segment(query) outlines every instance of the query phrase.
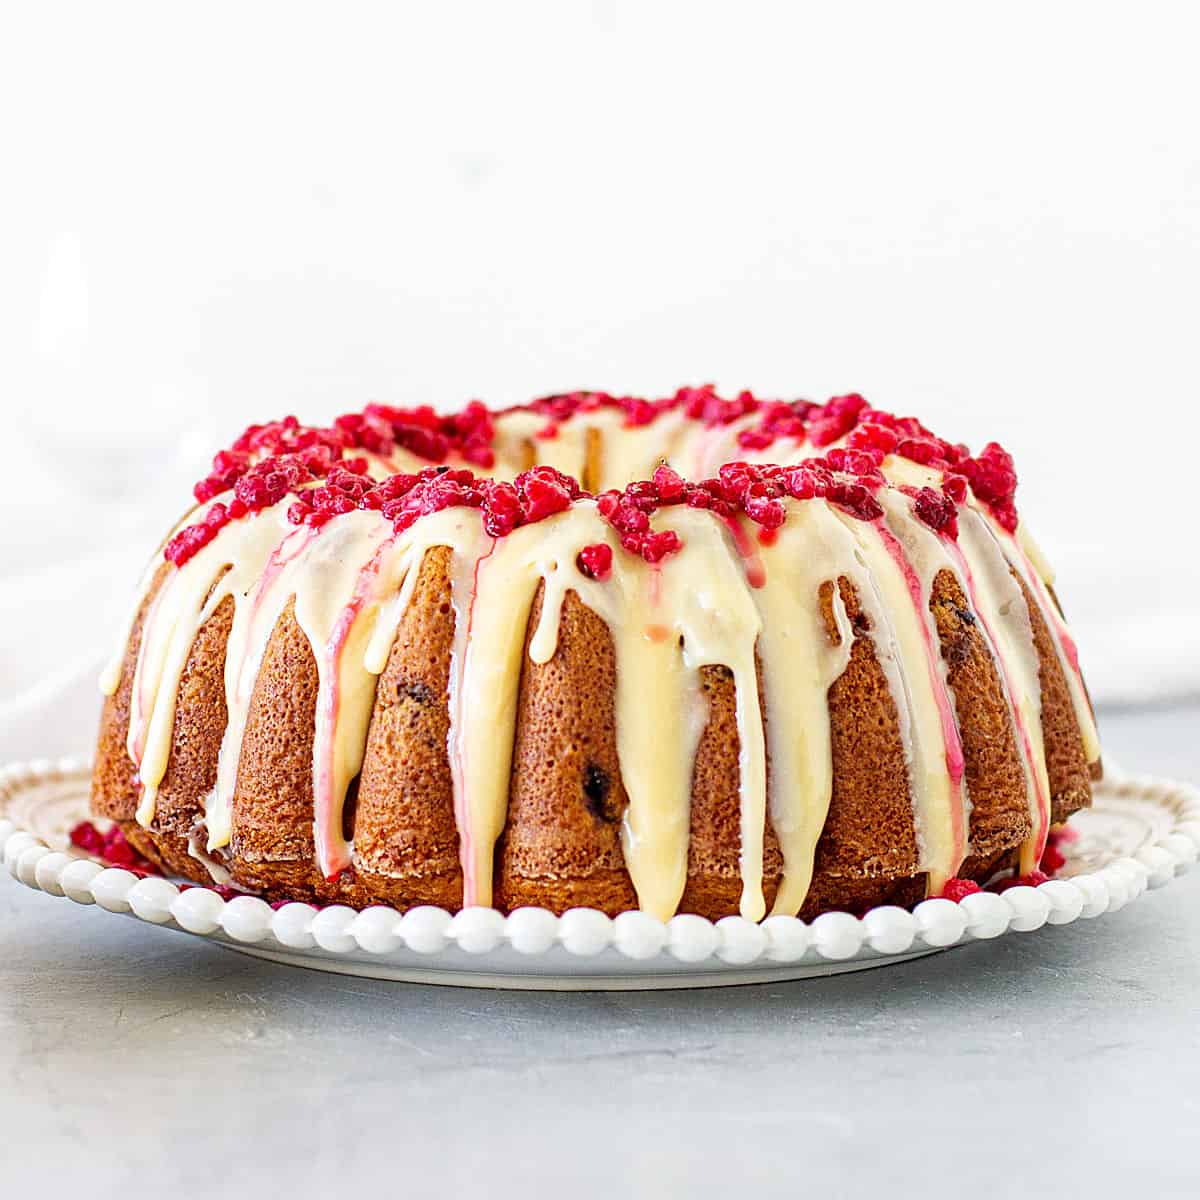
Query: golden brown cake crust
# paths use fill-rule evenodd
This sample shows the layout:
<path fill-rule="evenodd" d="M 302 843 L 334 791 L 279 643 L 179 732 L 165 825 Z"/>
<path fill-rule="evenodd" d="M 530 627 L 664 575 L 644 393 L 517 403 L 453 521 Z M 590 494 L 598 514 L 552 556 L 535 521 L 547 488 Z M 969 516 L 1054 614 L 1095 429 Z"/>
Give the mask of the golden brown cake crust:
<path fill-rule="evenodd" d="M 930 605 L 938 631 L 940 646 L 956 711 L 964 755 L 964 781 L 971 804 L 968 859 L 964 866 L 968 875 L 979 865 L 991 862 L 998 853 L 1020 845 L 1033 831 L 1024 767 L 1002 681 L 979 624 L 955 575 L 944 569 L 935 578 Z"/>
<path fill-rule="evenodd" d="M 698 746 L 693 778 L 687 884 L 678 911 L 714 918 L 738 912 L 742 890 L 741 870 L 740 747 L 736 716 L 737 696 L 733 672 L 723 666 L 706 666 L 700 670 L 701 688 L 708 703 L 709 716 Z M 763 836 L 763 893 L 769 911 L 782 876 L 782 858 L 776 835 L 767 818 Z M 762 668 L 758 668 L 758 689 L 766 734 L 766 711 L 762 701 Z M 770 784 L 770 757 L 767 751 L 768 795 Z"/>
<path fill-rule="evenodd" d="M 448 749 L 450 721 L 447 701 L 454 633 L 450 580 L 450 550 L 437 546 L 424 555 L 410 605 L 402 617 L 386 668 L 380 678 L 353 815 L 355 868 L 362 886 L 402 908 L 426 903 L 454 909 L 461 904 L 463 888 Z"/>
<path fill-rule="evenodd" d="M 833 787 L 828 817 L 816 853 L 814 880 L 810 898 L 833 895 L 842 881 L 870 879 L 906 879 L 918 873 L 918 856 L 905 759 L 896 705 L 870 636 L 870 621 L 851 582 L 841 578 L 839 588 L 844 608 L 855 632 L 847 668 L 829 691 L 833 770 Z M 829 637 L 836 642 L 840 638 L 834 618 L 832 585 L 824 585 L 819 598 Z"/>
<path fill-rule="evenodd" d="M 1088 763 L 1088 769 L 1089 779 L 1093 782 L 1097 782 L 1103 779 L 1104 774 L 1102 757 L 1097 757 L 1095 761 Z M 1060 618 L 1065 622 L 1066 615 L 1053 584 L 1047 582 L 1046 590 Z M 1094 719 L 1094 707 L 1086 680 L 1081 678 L 1080 682 L 1082 686 L 1085 700 Z M 1086 801 L 1077 807 L 1086 807 L 1090 800 Z M 1076 719 L 1072 712 L 1072 720 Z"/>
<path fill-rule="evenodd" d="M 321 878 L 314 861 L 312 758 L 319 671 L 306 635 L 296 621 L 293 600 L 280 616 L 266 649 L 250 701 L 232 801 L 230 870 L 236 884 L 271 895 L 286 894 L 304 898 L 333 899 L 338 893 L 337 883 Z"/>
<path fill-rule="evenodd" d="M 164 562 L 157 570 L 135 616 L 122 661 L 117 689 L 103 701 L 92 780 L 91 807 L 94 815 L 122 822 L 132 821 L 138 805 L 139 791 L 136 768 L 125 748 L 130 723 L 132 690 L 142 635 L 148 613 L 171 568 Z"/>
<path fill-rule="evenodd" d="M 1092 774 L 1087 763 L 1081 734 L 1063 669 L 1047 624 L 1025 582 L 1014 572 L 1026 601 L 1039 661 L 1042 717 L 1046 764 L 1051 794 L 1052 822 L 1059 823 L 1090 803 Z"/>
<path fill-rule="evenodd" d="M 166 771 L 159 789 L 154 825 L 157 832 L 190 833 L 203 812 L 203 800 L 216 784 L 216 765 L 227 718 L 224 675 L 226 651 L 234 614 L 234 600 L 227 596 L 200 629 L 190 651 L 182 676 L 178 695 L 171 748 Z"/>
<path fill-rule="evenodd" d="M 188 852 L 188 840 L 175 823 L 165 830 L 160 824 L 165 810 L 169 818 L 182 812 L 183 796 L 192 791 L 191 772 L 200 769 L 207 752 L 204 735 L 192 731 L 220 726 L 212 750 L 214 779 L 216 752 L 224 726 L 224 687 L 210 688 L 206 676 L 214 670 L 219 684 L 232 606 L 211 619 L 198 637 L 186 665 L 176 710 L 173 743 L 152 829 L 146 830 L 133 819 L 141 796 L 137 770 L 125 749 L 131 717 L 132 687 L 146 618 L 171 569 L 164 563 L 156 572 L 136 614 L 122 662 L 117 690 L 103 703 L 92 785 L 92 813 L 116 821 L 127 840 L 143 857 L 168 873 L 209 883 L 209 872 Z M 202 788 L 194 793 L 199 799 L 207 789 Z"/>
<path fill-rule="evenodd" d="M 528 645 L 541 615 L 545 590 L 542 584 L 535 598 L 527 628 L 520 691 L 507 824 L 497 850 L 497 902 L 507 909 L 536 904 L 560 911 L 576 906 L 597 907 L 613 915 L 638 904 L 624 862 L 620 838 L 621 824 L 628 802 L 619 767 L 615 722 L 616 657 L 611 634 L 605 622 L 569 591 L 564 599 L 556 649 L 549 661 L 540 665 L 529 660 Z"/>

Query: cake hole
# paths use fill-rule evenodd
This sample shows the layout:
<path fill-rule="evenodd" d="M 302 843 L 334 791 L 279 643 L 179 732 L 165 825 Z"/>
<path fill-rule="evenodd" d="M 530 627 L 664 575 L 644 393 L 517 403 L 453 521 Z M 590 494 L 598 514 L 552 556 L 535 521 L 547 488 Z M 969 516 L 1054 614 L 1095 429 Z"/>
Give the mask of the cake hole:
<path fill-rule="evenodd" d="M 361 775 L 356 775 L 348 786 L 342 812 L 342 836 L 348 842 L 353 839 L 357 810 L 359 788 Z"/>
<path fill-rule="evenodd" d="M 583 791 L 587 809 L 596 819 L 609 823 L 616 822 L 619 814 L 613 812 L 608 803 L 612 790 L 612 780 L 608 773 L 596 764 L 589 762 L 585 767 L 583 777 Z"/>
<path fill-rule="evenodd" d="M 422 706 L 430 704 L 433 699 L 433 694 L 430 688 L 419 680 L 402 680 L 397 685 L 397 694 L 400 699 L 407 698 Z"/>

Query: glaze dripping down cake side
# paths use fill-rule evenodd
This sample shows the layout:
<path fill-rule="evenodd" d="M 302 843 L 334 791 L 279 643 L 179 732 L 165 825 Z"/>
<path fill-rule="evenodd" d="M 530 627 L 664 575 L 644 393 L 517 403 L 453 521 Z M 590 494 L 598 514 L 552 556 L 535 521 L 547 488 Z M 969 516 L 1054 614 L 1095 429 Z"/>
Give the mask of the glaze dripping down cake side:
<path fill-rule="evenodd" d="M 494 414 L 477 403 L 454 415 L 373 406 L 320 429 L 289 420 L 253 427 L 220 455 L 143 580 L 120 651 L 107 674 L 93 789 L 94 814 L 115 821 L 139 853 L 174 874 L 285 899 L 365 904 L 625 909 L 759 919 L 958 895 L 1001 874 L 1034 877 L 1054 826 L 1088 803 L 1101 752 L 1078 660 L 1046 567 L 1015 512 L 1012 461 L 995 443 L 976 455 L 849 395 L 815 406 L 691 388 L 659 401 L 577 392 Z"/>

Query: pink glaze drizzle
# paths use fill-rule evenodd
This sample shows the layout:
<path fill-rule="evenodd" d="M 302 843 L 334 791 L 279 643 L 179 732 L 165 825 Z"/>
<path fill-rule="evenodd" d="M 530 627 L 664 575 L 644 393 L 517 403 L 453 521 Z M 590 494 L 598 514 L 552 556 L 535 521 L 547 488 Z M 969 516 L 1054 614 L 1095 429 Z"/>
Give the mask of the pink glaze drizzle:
<path fill-rule="evenodd" d="M 1028 774 L 1033 783 L 1037 808 L 1038 822 L 1035 831 L 1035 862 L 1040 862 L 1046 846 L 1050 827 L 1050 799 L 1042 783 L 1042 777 L 1036 768 L 1034 751 L 1028 727 L 1016 698 L 1015 685 L 1007 658 L 1001 651 L 996 632 L 986 618 L 979 600 L 975 577 L 961 549 L 953 539 L 943 536 L 942 541 L 962 573 L 967 585 L 973 611 L 984 627 L 992 646 L 992 656 L 1002 675 L 1012 717 L 1019 736 Z"/>
<path fill-rule="evenodd" d="M 247 629 L 253 628 L 255 619 L 274 582 L 289 562 L 301 553 L 316 534 L 316 529 L 296 529 L 285 537 L 271 554 L 260 578 L 250 605 Z M 241 704 L 245 699 L 243 684 L 244 662 L 249 646 L 244 640 L 238 650 L 240 655 L 235 676 L 237 688 L 234 694 L 234 703 Z M 294 547 L 287 553 L 286 548 L 294 542 Z M 250 681 L 251 688 L 255 681 Z"/>
<path fill-rule="evenodd" d="M 763 587 L 766 582 L 766 570 L 755 543 L 737 518 L 732 516 L 722 516 L 720 518 L 729 530 L 738 553 L 742 559 L 747 580 L 750 586 L 757 589 Z"/>
<path fill-rule="evenodd" d="M 376 553 L 360 574 L 352 597 L 337 618 L 327 644 L 322 648 L 324 683 L 319 695 L 320 715 L 325 720 L 316 722 L 320 733 L 314 748 L 314 834 L 317 862 L 324 877 L 331 882 L 351 865 L 350 848 L 343 835 L 338 801 L 344 805 L 344 797 L 336 797 L 334 783 L 334 758 L 337 724 L 341 703 L 341 662 L 348 638 L 380 569 L 383 553 L 392 546 L 390 538 Z"/>
<path fill-rule="evenodd" d="M 1009 535 L 1007 540 L 1019 556 L 1026 569 L 1025 574 L 1031 580 L 1041 602 L 1041 606 L 1054 625 L 1057 637 L 1069 666 L 1082 685 L 1082 675 L 1076 643 L 1062 619 L 1056 605 L 1047 590 L 1040 574 L 1025 552 L 1017 538 Z"/>
<path fill-rule="evenodd" d="M 945 745 L 945 758 L 951 793 L 951 820 L 955 843 L 965 854 L 966 834 L 962 786 L 965 770 L 965 760 L 961 741 L 946 684 L 937 666 L 939 651 L 935 648 L 927 619 L 920 580 L 901 544 L 880 518 L 874 524 L 885 547 L 903 575 L 907 589 L 916 610 L 925 650 L 927 667 L 936 703 Z"/>

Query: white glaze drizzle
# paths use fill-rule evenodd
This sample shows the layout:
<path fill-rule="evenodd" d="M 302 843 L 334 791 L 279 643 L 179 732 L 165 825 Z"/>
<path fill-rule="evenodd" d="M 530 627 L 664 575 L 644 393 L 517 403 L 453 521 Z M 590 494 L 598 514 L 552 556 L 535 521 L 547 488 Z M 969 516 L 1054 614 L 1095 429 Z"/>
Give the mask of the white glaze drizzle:
<path fill-rule="evenodd" d="M 333 878 L 351 864 L 351 848 L 343 833 L 341 815 L 348 787 L 361 768 L 369 723 L 374 706 L 376 676 L 365 668 L 364 661 L 383 589 L 392 586 L 390 563 L 404 556 L 395 552 L 391 526 L 375 513 L 352 513 L 324 527 L 310 542 L 302 575 L 294 584 L 296 622 L 307 637 L 317 663 L 318 684 L 313 743 L 314 838 L 317 865 L 325 878 Z"/>
<path fill-rule="evenodd" d="M 1101 750 L 1094 714 L 1085 687 L 1074 640 L 1060 612 L 1046 589 L 1053 579 L 1052 569 L 1023 522 L 1019 524 L 1015 535 L 1003 528 L 973 494 L 969 494 L 962 510 L 975 513 L 986 523 L 1011 569 L 1023 580 L 1046 625 L 1054 650 L 1062 668 L 1082 742 L 1086 761 L 1091 764 L 1099 761 Z M 890 483 L 915 487 L 941 487 L 941 472 L 892 454 L 885 459 L 882 469 Z M 1040 714 L 1040 689 L 1037 708 Z M 1027 607 L 1022 596 L 1022 609 Z"/>
<path fill-rule="evenodd" d="M 1091 765 L 1100 760 L 1101 750 L 1095 718 L 1082 676 L 1077 649 L 1071 633 L 1048 590 L 1042 574 L 1035 566 L 1018 538 L 1001 527 L 990 515 L 984 513 L 1008 560 L 1024 581 L 1045 622 L 1065 677 L 1084 748 L 1085 759 Z"/>
<path fill-rule="evenodd" d="M 833 783 L 832 747 L 828 692 L 849 663 L 854 635 L 836 581 L 848 575 L 860 594 L 865 590 L 852 535 L 823 501 L 788 504 L 788 514 L 773 543 L 760 549 L 765 577 L 764 585 L 752 592 L 762 618 L 760 638 L 767 734 L 771 765 L 770 814 L 783 860 L 783 874 L 771 913 L 794 915 L 800 910 L 811 884 L 816 847 L 828 813 Z M 832 604 L 839 640 L 836 644 L 828 635 L 818 602 L 821 586 L 828 583 L 833 587 Z"/>
<path fill-rule="evenodd" d="M 622 834 L 625 861 L 642 909 L 667 917 L 675 911 L 686 885 L 690 795 L 695 752 L 707 716 L 699 685 L 700 667 L 721 664 L 733 671 L 738 699 L 742 811 L 743 911 L 754 920 L 762 916 L 762 844 L 766 803 L 765 755 L 753 652 L 760 622 L 737 558 L 730 552 L 722 525 L 709 514 L 684 509 L 672 514 L 671 526 L 680 532 L 685 548 L 656 568 L 616 549 L 612 575 L 601 583 L 582 575 L 574 564 L 580 549 L 594 541 L 616 546 L 614 535 L 586 500 L 564 513 L 504 537 L 473 571 L 469 607 L 455 606 L 460 628 L 469 629 L 461 673 L 451 690 L 452 763 L 463 852 L 465 904 L 491 903 L 494 847 L 505 820 L 522 653 L 530 609 L 539 584 L 545 582 L 542 616 L 530 641 L 530 661 L 544 663 L 554 656 L 562 604 L 568 590 L 605 620 L 612 634 L 617 667 L 615 721 L 622 780 L 629 799 Z"/>
<path fill-rule="evenodd" d="M 999 545 L 986 522 L 976 511 L 966 506 L 959 511 L 959 540 L 947 544 L 967 585 L 967 595 L 988 639 L 1009 707 L 1025 777 L 1032 827 L 1031 835 L 1022 848 L 1021 874 L 1037 868 L 1046 844 L 1050 821 L 1050 791 L 1043 736 L 1039 661 L 1028 608 Z"/>
<path fill-rule="evenodd" d="M 286 500 L 256 516 L 227 527 L 210 545 L 232 542 L 234 566 L 224 579 L 234 576 L 235 612 L 227 645 L 224 676 L 228 720 L 218 756 L 216 785 L 205 801 L 205 817 L 208 834 L 206 849 L 210 854 L 228 845 L 232 834 L 232 803 L 246 726 L 253 694 L 268 643 L 296 588 L 298 559 L 317 534 L 312 530 L 286 524 Z M 178 579 L 203 577 L 200 568 L 192 569 L 202 555 L 197 554 L 179 570 Z M 261 541 L 253 535 L 258 529 L 265 534 Z M 249 527 L 243 535 L 239 525 Z M 246 581 L 236 580 L 244 572 Z M 239 531 L 229 538 L 230 529 Z M 274 541 L 266 540 L 274 532 Z"/>
<path fill-rule="evenodd" d="M 1046 588 L 1053 582 L 1053 572 L 1047 560 L 1023 522 L 1019 523 L 1015 535 L 1003 528 L 973 494 L 968 494 L 965 507 L 979 514 L 985 521 L 997 540 L 1007 561 L 1024 581 L 1046 624 L 1056 655 L 1062 667 L 1083 744 L 1086 761 L 1090 764 L 1099 761 L 1101 750 L 1094 714 L 1084 684 L 1076 646 L 1067 625 Z M 888 482 L 916 487 L 941 487 L 942 473 L 896 455 L 889 455 L 884 461 L 882 470 Z"/>
<path fill-rule="evenodd" d="M 883 520 L 868 523 L 846 515 L 842 518 L 854 535 L 867 570 L 866 577 L 876 600 L 871 615 L 873 630 L 888 629 L 888 651 L 879 656 L 886 672 L 890 667 L 900 686 L 889 680 L 896 705 L 909 774 L 920 869 L 927 873 L 930 894 L 937 895 L 956 871 L 966 854 L 967 801 L 963 784 L 963 760 L 953 703 L 946 683 L 945 668 L 929 609 L 929 590 L 912 567 L 905 544 Z M 899 518 L 896 528 L 906 530 Z"/>
<path fill-rule="evenodd" d="M 196 636 L 227 595 L 235 598 L 234 632 L 239 629 L 238 616 L 246 613 L 245 593 L 261 589 L 271 573 L 263 568 L 285 544 L 290 548 L 306 533 L 286 524 L 287 501 L 230 526 L 195 554 L 184 570 L 170 569 L 156 596 L 147 615 L 134 678 L 128 745 L 130 756 L 138 766 L 141 791 L 137 820 L 147 827 L 153 820 L 158 790 L 168 764 L 179 683 Z M 226 659 L 227 698 L 230 666 L 231 654 Z M 228 725 L 221 754 L 229 737 Z M 209 850 L 217 848 L 210 840 Z"/>
<path fill-rule="evenodd" d="M 959 859 L 952 869 L 956 871 L 967 851 L 971 803 L 965 776 L 965 762 L 957 715 L 957 698 L 950 683 L 948 666 L 941 651 L 940 637 L 931 605 L 936 577 L 943 570 L 949 570 L 957 576 L 965 592 L 968 588 L 946 543 L 914 515 L 908 498 L 896 491 L 884 488 L 877 496 L 885 511 L 884 523 L 895 542 L 889 549 L 905 575 L 913 605 L 921 619 L 928 662 L 933 676 L 934 698 L 943 735 L 946 774 L 950 784 L 952 856 L 944 861 L 947 867 L 956 854 Z M 939 877 L 930 881 L 931 894 L 939 893 L 946 880 Z"/>
<path fill-rule="evenodd" d="M 758 693 L 755 647 L 763 623 L 737 553 L 731 549 L 729 532 L 717 518 L 702 510 L 678 509 L 660 515 L 657 525 L 678 531 L 684 548 L 655 567 L 642 566 L 627 575 L 621 599 L 627 618 L 612 631 L 617 650 L 617 729 L 622 778 L 631 802 L 626 814 L 623 842 L 625 857 L 643 908 L 658 915 L 675 911 L 686 879 L 690 798 L 695 751 L 706 720 L 698 672 L 707 665 L 724 666 L 733 672 L 739 740 L 739 780 L 742 888 L 741 915 L 756 921 L 764 915 L 762 865 L 766 812 L 766 751 Z"/>
<path fill-rule="evenodd" d="M 112 696 L 117 692 L 129 644 L 137 617 L 154 586 L 160 570 L 164 568 L 163 549 L 172 537 L 197 519 L 198 507 L 193 507 L 187 511 L 151 556 L 146 565 L 137 586 L 118 640 L 99 677 L 99 689 L 104 696 Z"/>

